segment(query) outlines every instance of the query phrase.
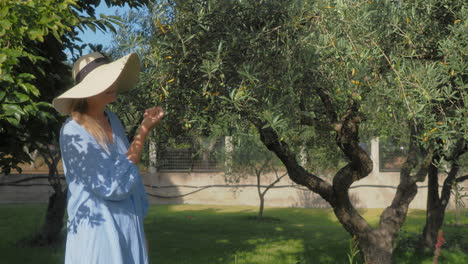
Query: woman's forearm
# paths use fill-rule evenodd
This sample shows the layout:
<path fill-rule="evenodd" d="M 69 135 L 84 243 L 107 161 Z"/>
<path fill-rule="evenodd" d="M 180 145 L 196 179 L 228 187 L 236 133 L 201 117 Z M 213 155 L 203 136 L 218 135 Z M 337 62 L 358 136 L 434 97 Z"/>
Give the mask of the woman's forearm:
<path fill-rule="evenodd" d="M 144 147 L 146 139 L 150 130 L 143 126 L 140 126 L 137 133 L 134 138 L 127 152 L 127 156 L 129 160 L 136 164 L 138 163 L 141 157 L 142 151 Z"/>

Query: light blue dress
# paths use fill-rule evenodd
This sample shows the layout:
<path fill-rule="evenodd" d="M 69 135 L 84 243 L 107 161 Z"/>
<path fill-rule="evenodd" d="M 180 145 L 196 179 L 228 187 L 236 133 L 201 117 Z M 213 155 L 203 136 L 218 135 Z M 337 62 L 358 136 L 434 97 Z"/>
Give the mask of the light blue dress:
<path fill-rule="evenodd" d="M 68 216 L 65 264 L 148 264 L 148 256 L 146 248 L 146 242 L 143 225 L 143 220 L 147 213 L 149 205 L 143 184 L 137 166 L 128 159 L 126 153 L 129 146 L 122 124 L 115 114 L 106 110 L 113 132 L 113 144 L 109 144 L 109 152 L 99 145 L 92 135 L 74 120 L 69 117 L 63 126 L 60 135 L 60 145 L 65 175 L 68 186 L 67 207 Z"/>

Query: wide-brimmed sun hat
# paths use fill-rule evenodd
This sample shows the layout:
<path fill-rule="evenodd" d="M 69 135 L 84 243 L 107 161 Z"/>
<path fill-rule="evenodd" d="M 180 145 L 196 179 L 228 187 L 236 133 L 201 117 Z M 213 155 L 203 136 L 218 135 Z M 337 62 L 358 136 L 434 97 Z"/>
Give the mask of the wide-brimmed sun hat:
<path fill-rule="evenodd" d="M 72 75 L 76 85 L 54 99 L 52 103 L 55 109 L 62 114 L 69 114 L 72 109 L 70 109 L 73 99 L 87 98 L 99 94 L 103 92 L 114 84 L 117 86 L 117 92 L 127 90 L 135 86 L 138 80 L 140 69 L 139 59 L 136 53 L 132 53 L 112 62 L 102 54 L 98 52 L 94 52 L 79 58 L 74 64 L 72 70 Z"/>

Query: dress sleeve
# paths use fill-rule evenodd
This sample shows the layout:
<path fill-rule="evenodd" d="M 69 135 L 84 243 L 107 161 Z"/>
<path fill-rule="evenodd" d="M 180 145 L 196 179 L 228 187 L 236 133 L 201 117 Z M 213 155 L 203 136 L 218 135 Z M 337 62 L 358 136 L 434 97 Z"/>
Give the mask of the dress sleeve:
<path fill-rule="evenodd" d="M 141 175 L 140 175 L 136 184 L 137 192 L 135 192 L 136 196 L 140 199 L 141 209 L 140 215 L 144 217 L 147 215 L 149 207 L 149 203 L 145 188 L 142 179 Z M 120 120 L 113 112 L 109 111 L 108 110 L 108 114 L 114 119 L 117 126 L 118 131 L 115 131 L 120 135 L 125 146 L 128 149 L 130 145 L 130 142 L 129 142 L 122 124 Z"/>
<path fill-rule="evenodd" d="M 104 199 L 113 200 L 122 200 L 128 197 L 131 193 L 135 185 L 138 174 L 138 167 L 128 159 L 126 154 L 116 153 L 111 155 L 102 148 L 98 143 L 85 133 L 84 129 L 75 124 L 69 122 L 62 128 L 60 136 L 60 146 L 63 161 L 68 180 L 83 184 L 84 188 L 98 196 Z"/>

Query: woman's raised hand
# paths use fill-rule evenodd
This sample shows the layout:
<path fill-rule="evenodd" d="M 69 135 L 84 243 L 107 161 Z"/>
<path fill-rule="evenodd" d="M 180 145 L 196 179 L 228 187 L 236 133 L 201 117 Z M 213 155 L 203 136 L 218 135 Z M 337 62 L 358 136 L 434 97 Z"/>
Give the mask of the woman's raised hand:
<path fill-rule="evenodd" d="M 144 144 L 145 141 L 151 129 L 156 125 L 161 122 L 165 114 L 161 106 L 155 106 L 157 107 L 150 108 L 145 110 L 144 117 L 139 129 L 136 134 L 127 152 L 127 158 L 135 164 L 139 162 Z"/>
<path fill-rule="evenodd" d="M 145 110 L 144 116 L 143 120 L 141 124 L 142 128 L 149 131 L 150 130 L 156 125 L 161 122 L 165 115 L 165 113 L 162 107 L 160 106 L 156 106 Z"/>

